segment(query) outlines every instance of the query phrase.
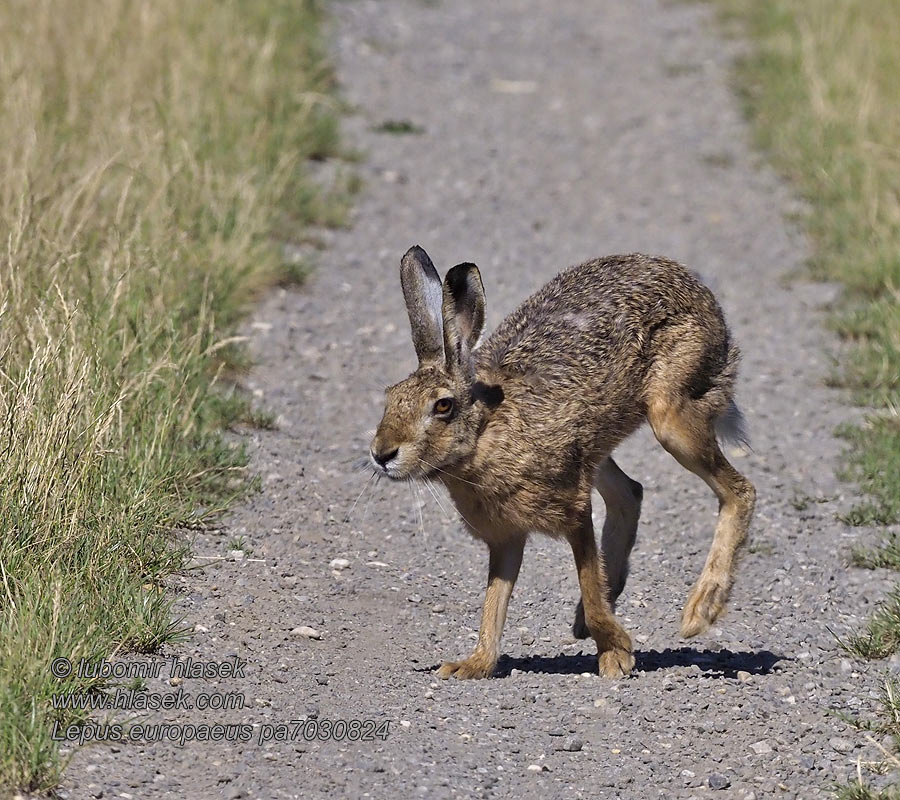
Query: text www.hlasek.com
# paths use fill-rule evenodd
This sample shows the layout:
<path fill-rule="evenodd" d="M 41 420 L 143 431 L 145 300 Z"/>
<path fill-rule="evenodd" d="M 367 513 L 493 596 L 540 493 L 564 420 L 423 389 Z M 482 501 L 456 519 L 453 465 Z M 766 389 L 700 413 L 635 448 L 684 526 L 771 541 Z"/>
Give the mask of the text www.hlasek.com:
<path fill-rule="evenodd" d="M 121 710 L 153 711 L 166 710 L 242 710 L 245 706 L 245 694 L 237 692 L 216 692 L 193 695 L 186 693 L 181 689 L 172 692 L 156 693 L 124 689 L 118 689 L 110 694 L 92 693 L 59 694 L 51 696 L 53 708 L 59 710 L 85 710 L 98 711 Z"/>
<path fill-rule="evenodd" d="M 377 739 L 384 740 L 389 736 L 389 720 L 333 720 L 308 718 L 300 720 L 292 720 L 288 723 L 262 724 L 239 723 L 233 724 L 181 724 L 161 723 L 124 725 L 117 723 L 90 723 L 64 726 L 57 722 L 53 724 L 52 739 L 81 745 L 91 741 L 172 742 L 182 746 L 188 741 L 217 742 L 221 741 L 246 743 L 254 741 L 260 746 L 269 742 L 307 742 L 315 740 L 373 741 Z"/>

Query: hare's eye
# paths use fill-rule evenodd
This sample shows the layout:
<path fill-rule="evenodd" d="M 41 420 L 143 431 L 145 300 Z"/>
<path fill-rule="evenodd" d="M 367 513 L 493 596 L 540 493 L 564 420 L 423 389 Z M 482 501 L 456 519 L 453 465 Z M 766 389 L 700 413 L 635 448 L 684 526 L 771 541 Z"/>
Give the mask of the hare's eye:
<path fill-rule="evenodd" d="M 441 398 L 434 403 L 433 412 L 436 415 L 448 415 L 453 410 L 454 402 L 452 398 Z"/>

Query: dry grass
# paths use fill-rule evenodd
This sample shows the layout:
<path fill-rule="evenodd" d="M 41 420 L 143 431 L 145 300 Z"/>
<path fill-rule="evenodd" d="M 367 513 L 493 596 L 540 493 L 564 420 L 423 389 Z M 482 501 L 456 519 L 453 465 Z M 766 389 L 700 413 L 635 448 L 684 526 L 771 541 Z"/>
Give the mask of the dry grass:
<path fill-rule="evenodd" d="M 846 517 L 852 524 L 885 524 L 900 521 L 900 79 L 900 6 L 893 0 L 714 0 L 727 16 L 739 21 L 752 36 L 752 52 L 739 67 L 739 82 L 761 143 L 810 206 L 805 222 L 816 247 L 812 267 L 817 276 L 842 282 L 848 289 L 833 318 L 835 328 L 850 346 L 838 380 L 873 410 L 865 425 L 841 429 L 850 444 L 846 476 L 856 480 L 871 497 Z M 845 643 L 849 650 L 863 657 L 884 657 L 900 649 L 900 588 L 896 589 L 871 620 L 865 633 Z M 900 569 L 900 549 L 890 536 L 881 550 L 856 553 L 859 564 Z M 898 798 L 897 787 L 878 792 L 861 780 L 839 791 L 841 798 Z M 889 683 L 883 710 L 896 745 L 900 738 L 895 684 Z M 887 754 L 886 763 L 900 765 L 894 754 Z"/>
<path fill-rule="evenodd" d="M 818 276 L 843 282 L 848 287 L 844 304 L 834 317 L 835 328 L 851 345 L 850 354 L 842 366 L 841 381 L 853 389 L 860 402 L 876 410 L 866 425 L 846 432 L 853 445 L 847 470 L 873 498 L 848 517 L 854 524 L 900 522 L 900 80 L 900 7 L 892 0 L 715 0 L 725 13 L 746 23 L 755 41 L 754 52 L 740 66 L 740 82 L 761 143 L 808 201 L 811 210 L 805 221 L 815 243 L 814 271 Z"/>
<path fill-rule="evenodd" d="M 47 669 L 52 657 L 105 657 L 121 649 L 151 651 L 177 633 L 158 581 L 182 563 L 183 552 L 172 548 L 169 533 L 175 526 L 197 525 L 247 487 L 242 451 L 225 445 L 218 431 L 248 411 L 242 399 L 215 387 L 217 371 L 234 348 L 229 329 L 253 291 L 280 277 L 282 248 L 271 234 L 297 231 L 312 221 L 336 221 L 341 201 L 317 192 L 304 175 L 304 161 L 334 153 L 336 139 L 328 70 L 320 57 L 316 4 L 294 0 L 152 0 L 8 0 L 0 16 L 0 326 L 0 745 L 0 786 L 40 791 L 54 786 L 63 766 L 50 736 L 54 713 L 47 702 L 53 692 L 85 689 L 84 682 L 56 682 Z"/>

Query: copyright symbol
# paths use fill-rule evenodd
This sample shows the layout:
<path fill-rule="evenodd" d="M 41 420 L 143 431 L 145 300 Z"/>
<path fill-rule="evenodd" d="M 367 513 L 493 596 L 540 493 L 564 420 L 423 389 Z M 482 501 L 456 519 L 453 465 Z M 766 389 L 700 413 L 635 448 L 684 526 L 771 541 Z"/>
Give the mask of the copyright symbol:
<path fill-rule="evenodd" d="M 56 657 L 51 664 L 51 672 L 55 678 L 62 679 L 68 677 L 72 671 L 72 663 L 65 657 Z"/>

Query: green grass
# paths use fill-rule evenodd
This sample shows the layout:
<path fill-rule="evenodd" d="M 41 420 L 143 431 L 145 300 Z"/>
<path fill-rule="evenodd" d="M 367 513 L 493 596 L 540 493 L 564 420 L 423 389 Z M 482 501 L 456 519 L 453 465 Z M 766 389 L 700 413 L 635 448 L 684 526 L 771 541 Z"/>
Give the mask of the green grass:
<path fill-rule="evenodd" d="M 832 321 L 847 347 L 840 374 L 841 383 L 850 389 L 859 403 L 874 409 L 866 424 L 843 431 L 850 444 L 847 472 L 871 497 L 847 517 L 853 524 L 883 524 L 900 521 L 900 189 L 900 33 L 900 7 L 892 0 L 714 0 L 727 17 L 741 21 L 755 45 L 738 67 L 738 82 L 760 143 L 810 206 L 804 220 L 815 249 L 811 265 L 814 275 L 845 284 L 845 296 Z"/>
<path fill-rule="evenodd" d="M 844 477 L 855 481 L 868 497 L 843 517 L 849 524 L 886 525 L 900 521 L 900 80 L 900 5 L 892 0 L 713 0 L 726 19 L 737 23 L 751 38 L 752 50 L 739 64 L 737 80 L 760 144 L 809 206 L 802 220 L 815 247 L 810 269 L 817 278 L 840 281 L 846 288 L 833 314 L 832 325 L 845 344 L 837 382 L 870 411 L 864 424 L 844 426 L 839 433 L 849 442 Z M 900 587 L 896 588 L 871 619 L 864 631 L 843 643 L 848 651 L 865 658 L 882 658 L 900 650 Z M 900 545 L 896 536 L 889 536 L 879 549 L 855 551 L 854 564 L 900 569 Z M 895 753 L 900 745 L 900 714 L 895 683 L 887 682 L 883 705 L 884 729 L 893 735 Z M 897 788 L 875 791 L 861 778 L 857 783 L 836 789 L 840 798 L 862 800 L 900 798 Z M 885 752 L 885 767 L 895 770 L 900 764 L 894 753 Z"/>
<path fill-rule="evenodd" d="M 898 800 L 900 794 L 897 790 L 891 789 L 880 791 L 874 790 L 862 783 L 856 783 L 843 787 L 836 788 L 836 797 L 840 800 Z"/>
<path fill-rule="evenodd" d="M 881 790 L 874 789 L 867 785 L 861 780 L 849 785 L 836 787 L 835 792 L 837 800 L 900 800 L 900 789 L 894 786 L 890 786 Z"/>
<path fill-rule="evenodd" d="M 880 545 L 873 548 L 860 545 L 854 548 L 851 554 L 851 561 L 853 565 L 871 569 L 882 568 L 896 569 L 900 559 L 900 534 L 889 532 Z"/>
<path fill-rule="evenodd" d="M 900 767 L 900 762 L 894 754 L 900 750 L 900 684 L 894 678 L 887 678 L 882 687 L 882 699 L 878 716 L 873 720 L 849 719 L 845 720 L 862 731 L 880 746 L 882 756 L 881 762 L 869 765 L 873 770 L 880 773 L 888 773 Z M 900 785 L 892 782 L 880 789 L 875 789 L 868 785 L 860 774 L 855 782 L 834 788 L 838 800 L 900 800 Z"/>
<path fill-rule="evenodd" d="M 398 135 L 407 135 L 412 134 L 416 135 L 424 133 L 425 129 L 421 126 L 409 120 L 404 119 L 402 120 L 386 120 L 372 128 L 374 132 Z"/>
<path fill-rule="evenodd" d="M 853 636 L 843 643 L 847 650 L 858 657 L 869 659 L 883 658 L 891 655 L 900 648 L 900 585 L 893 590 L 867 623 L 865 631 L 861 634 Z"/>
<path fill-rule="evenodd" d="M 856 481 L 873 499 L 859 504 L 844 516 L 847 522 L 856 525 L 885 525 L 897 522 L 900 517 L 900 426 L 894 412 L 886 412 L 883 416 L 872 415 L 863 426 L 850 427 L 845 434 L 855 448 L 842 477 Z M 892 563 L 893 568 L 900 569 L 900 557 Z"/>
<path fill-rule="evenodd" d="M 54 680 L 47 667 L 54 657 L 97 659 L 126 651 L 150 652 L 183 633 L 171 615 L 171 600 L 159 585 L 187 557 L 170 532 L 200 525 L 248 489 L 244 452 L 222 440 L 222 428 L 241 420 L 265 421 L 221 377 L 242 358 L 232 327 L 258 289 L 299 273 L 284 269 L 281 245 L 311 223 L 340 223 L 346 206 L 345 191 L 322 192 L 309 180 L 305 163 L 335 154 L 338 141 L 330 72 L 321 55 L 318 4 L 301 0 L 154 0 L 7 0 L 0 23 L 0 414 L 0 790 L 47 791 L 57 784 L 64 764 L 50 735 L 53 719 L 72 722 L 72 713 L 51 711 L 52 693 L 92 689 L 90 680 Z"/>

